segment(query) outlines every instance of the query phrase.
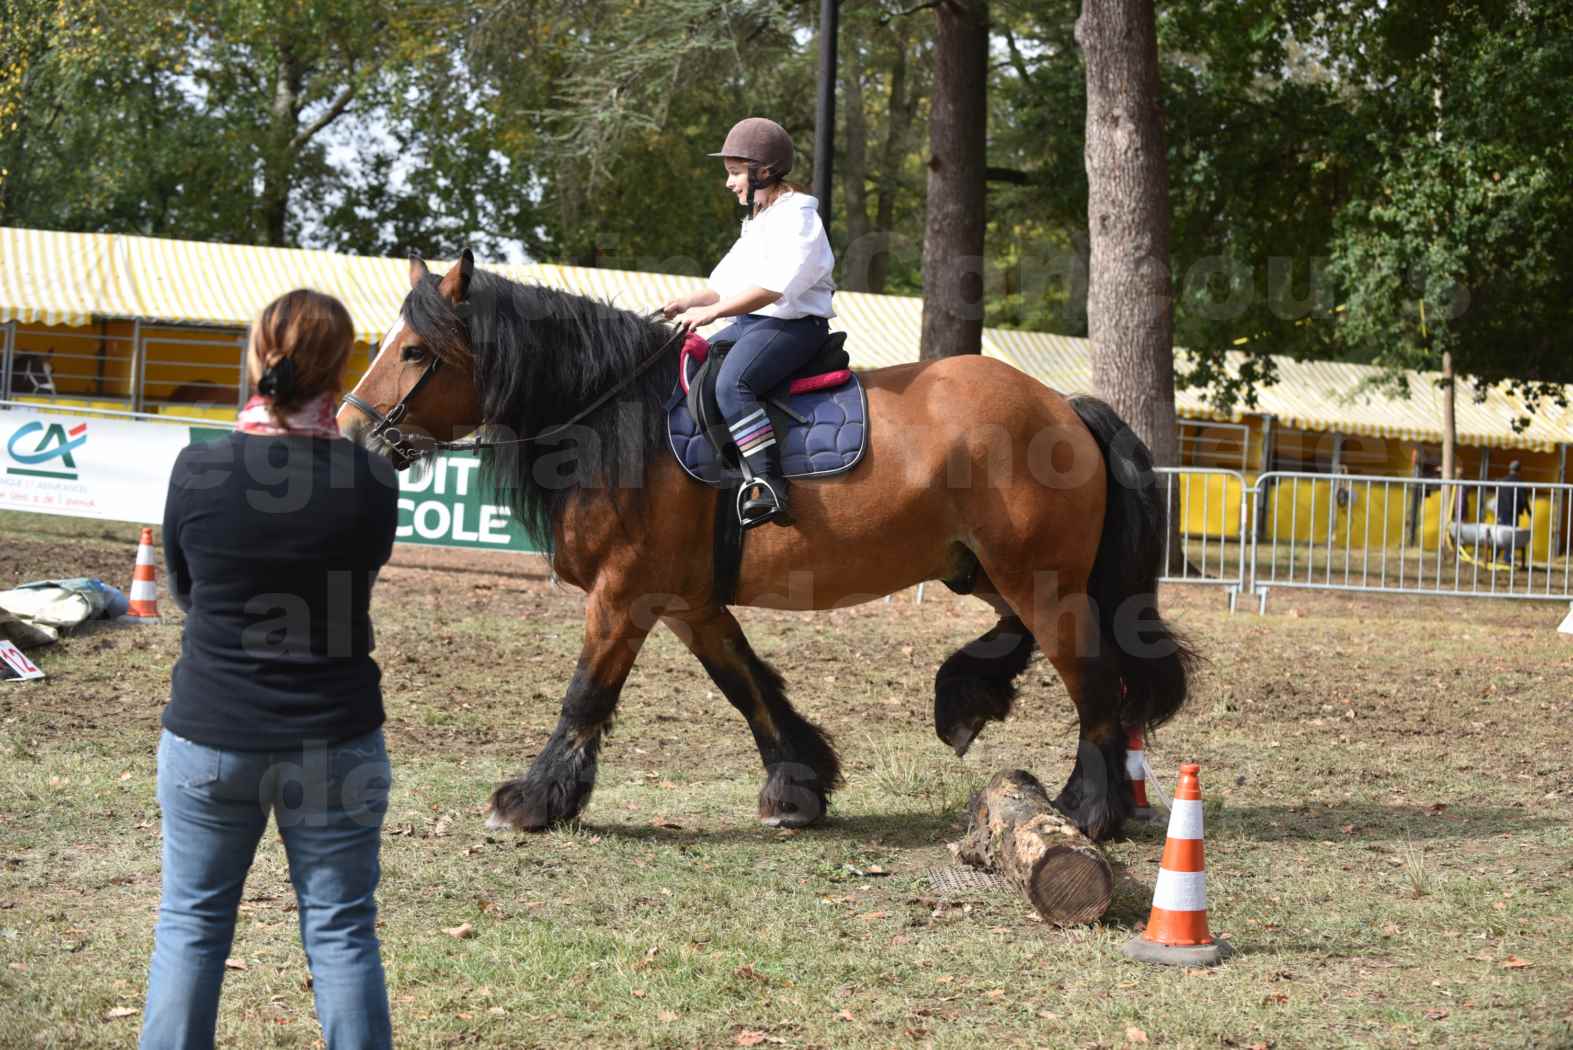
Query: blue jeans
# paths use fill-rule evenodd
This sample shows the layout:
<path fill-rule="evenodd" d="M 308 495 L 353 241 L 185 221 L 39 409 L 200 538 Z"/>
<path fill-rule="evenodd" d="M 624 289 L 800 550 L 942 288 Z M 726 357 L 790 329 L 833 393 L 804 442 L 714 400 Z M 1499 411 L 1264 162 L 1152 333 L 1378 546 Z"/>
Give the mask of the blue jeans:
<path fill-rule="evenodd" d="M 301 933 L 312 976 L 318 1017 L 329 1049 L 391 1047 L 391 1020 L 375 924 L 381 826 L 388 806 L 391 772 L 381 729 L 355 739 L 288 752 L 243 752 L 211 748 L 164 731 L 158 751 L 157 795 L 162 810 L 163 882 L 141 1042 L 143 1050 L 212 1048 L 225 960 L 229 957 L 243 884 L 271 814 L 276 816 L 297 898 Z"/>
<path fill-rule="evenodd" d="M 739 448 L 755 473 L 776 473 L 777 455 L 773 432 L 760 400 L 784 380 L 815 357 L 829 335 L 828 320 L 817 316 L 787 320 L 757 315 L 743 315 L 715 336 L 710 342 L 736 341 L 724 357 L 717 379 L 716 400 Z"/>

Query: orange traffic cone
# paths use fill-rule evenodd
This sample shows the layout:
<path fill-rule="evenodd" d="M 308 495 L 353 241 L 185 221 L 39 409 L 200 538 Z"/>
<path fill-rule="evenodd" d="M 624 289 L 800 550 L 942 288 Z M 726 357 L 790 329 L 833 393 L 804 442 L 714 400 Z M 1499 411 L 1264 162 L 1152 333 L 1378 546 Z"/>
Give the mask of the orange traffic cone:
<path fill-rule="evenodd" d="M 1126 944 L 1125 955 L 1141 961 L 1190 966 L 1214 965 L 1233 951 L 1229 943 L 1215 941 L 1208 928 L 1205 880 L 1203 810 L 1196 762 L 1181 765 L 1150 916 L 1144 932 Z"/>
<path fill-rule="evenodd" d="M 133 622 L 145 624 L 156 624 L 160 622 L 157 604 L 156 570 L 151 528 L 144 527 L 141 532 L 129 598 L 129 610 L 125 618 Z"/>
<path fill-rule="evenodd" d="M 1156 812 L 1150 803 L 1147 794 L 1147 765 L 1145 759 L 1143 735 L 1140 727 L 1132 726 L 1127 729 L 1126 768 L 1135 807 L 1130 819 L 1148 823 L 1156 822 Z"/>

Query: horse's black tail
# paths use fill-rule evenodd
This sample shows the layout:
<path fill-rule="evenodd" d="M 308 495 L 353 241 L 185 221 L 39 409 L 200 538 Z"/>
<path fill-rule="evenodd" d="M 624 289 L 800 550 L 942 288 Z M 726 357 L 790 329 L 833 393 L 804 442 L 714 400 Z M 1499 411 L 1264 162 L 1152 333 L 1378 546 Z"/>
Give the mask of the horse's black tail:
<path fill-rule="evenodd" d="M 1150 729 L 1170 719 L 1184 703 L 1195 655 L 1189 644 L 1163 621 L 1157 607 L 1157 581 L 1164 562 L 1169 527 L 1166 488 L 1158 483 L 1150 450 L 1109 405 L 1093 396 L 1073 397 L 1070 404 L 1095 438 L 1106 463 L 1108 490 L 1102 535 L 1088 583 L 1088 593 L 1096 606 L 1100 629 L 1100 653 L 1111 654 L 1122 687 L 1121 714 L 1123 724 Z"/>

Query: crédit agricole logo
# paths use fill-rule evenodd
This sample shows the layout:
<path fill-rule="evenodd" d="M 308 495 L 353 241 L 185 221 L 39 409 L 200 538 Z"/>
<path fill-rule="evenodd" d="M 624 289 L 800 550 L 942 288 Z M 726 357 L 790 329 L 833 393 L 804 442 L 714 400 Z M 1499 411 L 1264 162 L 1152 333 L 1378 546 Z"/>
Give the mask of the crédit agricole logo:
<path fill-rule="evenodd" d="M 17 428 L 7 443 L 7 452 L 13 464 L 7 467 L 6 474 L 74 481 L 78 478 L 77 467 L 72 453 L 83 446 L 87 439 L 87 422 L 80 423 L 68 430 L 64 424 L 34 421 Z"/>

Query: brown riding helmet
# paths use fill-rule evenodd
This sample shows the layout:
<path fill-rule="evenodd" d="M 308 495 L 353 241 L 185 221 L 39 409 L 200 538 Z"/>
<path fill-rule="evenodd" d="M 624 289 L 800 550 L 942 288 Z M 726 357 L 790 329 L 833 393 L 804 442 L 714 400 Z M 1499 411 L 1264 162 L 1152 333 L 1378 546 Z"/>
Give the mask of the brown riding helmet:
<path fill-rule="evenodd" d="M 712 157 L 731 158 L 749 161 L 768 169 L 772 180 L 784 178 L 791 169 L 794 158 L 794 149 L 788 133 L 775 121 L 761 117 L 748 117 L 736 123 L 729 132 L 720 152 L 708 155 Z"/>

